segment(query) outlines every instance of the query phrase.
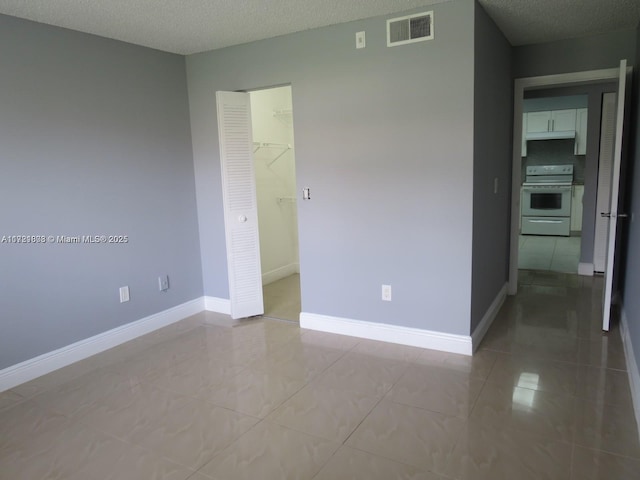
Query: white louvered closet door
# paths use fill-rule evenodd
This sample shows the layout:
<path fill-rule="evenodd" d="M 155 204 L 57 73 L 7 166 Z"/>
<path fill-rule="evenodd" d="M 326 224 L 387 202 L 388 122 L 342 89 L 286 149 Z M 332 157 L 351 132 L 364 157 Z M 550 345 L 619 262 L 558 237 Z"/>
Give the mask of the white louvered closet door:
<path fill-rule="evenodd" d="M 246 93 L 228 92 L 218 91 L 216 95 L 224 212 L 231 315 L 234 319 L 264 314 L 263 302 L 258 224 L 251 124 L 250 96 Z"/>

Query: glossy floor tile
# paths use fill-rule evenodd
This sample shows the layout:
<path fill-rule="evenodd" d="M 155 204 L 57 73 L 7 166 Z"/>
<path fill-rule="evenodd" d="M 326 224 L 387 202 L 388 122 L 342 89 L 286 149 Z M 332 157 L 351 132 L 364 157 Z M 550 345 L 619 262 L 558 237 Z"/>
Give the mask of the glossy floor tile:
<path fill-rule="evenodd" d="M 578 270 L 581 237 L 577 236 L 568 237 L 552 236 L 521 235 L 519 241 L 519 248 L 518 265 L 520 269 L 527 270 L 537 270 L 570 273 L 576 274 Z"/>
<path fill-rule="evenodd" d="M 622 342 L 617 325 L 607 334 L 600 330 L 602 279 L 551 272 L 530 271 L 521 273 L 519 294 L 507 299 L 476 353 L 472 357 L 300 329 L 295 323 L 265 318 L 234 320 L 225 315 L 204 312 L 0 394 L 0 479 L 131 480 L 291 479 L 536 480 L 635 480 L 640 470 L 640 444 Z"/>
<path fill-rule="evenodd" d="M 301 433 L 266 421 L 259 424 L 215 457 L 202 468 L 201 472 L 217 480 L 232 480 L 239 479 L 253 480 L 258 478 L 268 480 L 304 478 L 312 479 L 338 448 L 340 444 Z"/>
<path fill-rule="evenodd" d="M 293 396 L 274 412 L 269 418 L 273 422 L 308 434 L 342 443 L 346 440 L 349 436 L 375 406 L 379 402 L 378 398 L 351 391 L 310 384 Z"/>
<path fill-rule="evenodd" d="M 313 480 L 339 480 L 343 479 L 384 480 L 446 480 L 436 474 L 365 452 L 348 447 L 343 445 Z"/>

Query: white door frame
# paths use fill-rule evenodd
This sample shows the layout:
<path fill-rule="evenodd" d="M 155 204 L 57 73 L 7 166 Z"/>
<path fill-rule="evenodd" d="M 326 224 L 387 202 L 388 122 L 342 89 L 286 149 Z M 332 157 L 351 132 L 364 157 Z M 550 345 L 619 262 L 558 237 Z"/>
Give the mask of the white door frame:
<path fill-rule="evenodd" d="M 514 85 L 514 110 L 513 133 L 512 180 L 511 219 L 510 257 L 508 291 L 508 295 L 516 295 L 518 287 L 519 224 L 520 216 L 521 161 L 522 145 L 522 121 L 524 93 L 525 90 L 581 85 L 614 81 L 618 79 L 620 74 L 620 68 L 607 69 L 522 78 L 516 79 Z"/>

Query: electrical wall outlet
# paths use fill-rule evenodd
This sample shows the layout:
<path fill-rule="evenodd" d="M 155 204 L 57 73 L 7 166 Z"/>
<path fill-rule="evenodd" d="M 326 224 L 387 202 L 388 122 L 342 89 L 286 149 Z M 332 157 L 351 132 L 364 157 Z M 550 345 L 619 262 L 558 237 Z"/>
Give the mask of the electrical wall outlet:
<path fill-rule="evenodd" d="M 169 288 L 169 279 L 167 275 L 162 276 L 158 277 L 158 283 L 159 291 L 167 291 Z"/>
<path fill-rule="evenodd" d="M 385 301 L 391 301 L 392 299 L 392 294 L 391 285 L 382 285 L 382 300 Z"/>
<path fill-rule="evenodd" d="M 128 302 L 130 300 L 129 287 L 127 286 L 122 286 L 124 287 L 120 287 L 119 291 L 120 299 L 120 303 Z"/>

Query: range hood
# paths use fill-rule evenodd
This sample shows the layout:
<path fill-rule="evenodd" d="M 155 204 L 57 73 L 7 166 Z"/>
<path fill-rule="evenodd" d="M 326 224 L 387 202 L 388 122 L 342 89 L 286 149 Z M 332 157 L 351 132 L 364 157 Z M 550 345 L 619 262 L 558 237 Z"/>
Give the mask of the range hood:
<path fill-rule="evenodd" d="M 572 139 L 576 138 L 576 130 L 569 130 L 567 131 L 539 132 L 531 133 L 527 133 L 525 137 L 527 141 L 538 140 L 553 140 Z"/>

